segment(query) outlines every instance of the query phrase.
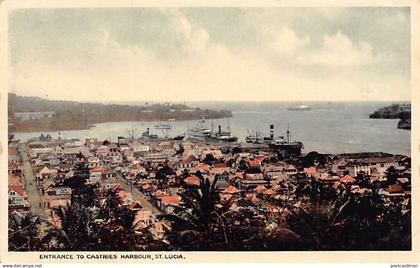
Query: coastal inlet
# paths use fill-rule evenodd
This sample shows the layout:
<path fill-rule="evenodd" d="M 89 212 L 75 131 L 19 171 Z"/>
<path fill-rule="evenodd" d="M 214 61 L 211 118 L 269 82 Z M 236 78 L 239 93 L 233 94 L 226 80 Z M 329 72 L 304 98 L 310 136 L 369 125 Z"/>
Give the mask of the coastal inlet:
<path fill-rule="evenodd" d="M 269 125 L 273 124 L 275 128 L 275 136 L 285 136 L 288 128 L 291 133 L 291 140 L 303 141 L 304 145 L 304 152 L 315 151 L 329 153 L 338 153 L 371 151 L 386 152 L 396 154 L 410 155 L 410 132 L 396 128 L 398 119 L 369 119 L 369 115 L 375 110 L 393 103 L 375 102 L 320 102 L 306 103 L 313 108 L 309 111 L 293 111 L 286 109 L 295 103 L 278 102 L 195 102 L 188 105 L 204 109 L 225 110 L 232 111 L 232 118 L 208 119 L 205 123 L 209 128 L 213 124 L 216 131 L 218 125 L 221 125 L 222 129 L 227 129 L 228 123 L 233 136 L 238 137 L 239 142 L 244 142 L 246 137 L 258 131 L 264 136 L 269 135 Z M 101 139 L 114 139 L 119 136 L 127 136 L 127 129 L 136 129 L 139 135 L 148 128 L 156 135 L 163 136 L 162 131 L 154 129 L 157 122 L 137 121 L 139 122 L 112 122 L 95 124 L 91 129 L 60 131 L 61 138 L 78 138 L 83 140 L 87 137 L 97 137 Z M 188 129 L 196 126 L 200 120 L 194 120 L 178 121 L 167 121 L 172 127 L 169 134 L 174 137 L 180 135 L 186 135 Z M 50 134 L 54 137 L 58 137 L 58 131 L 38 131 L 29 133 L 18 132 L 14 133 L 17 139 L 25 140 L 40 136 L 41 133 Z"/>

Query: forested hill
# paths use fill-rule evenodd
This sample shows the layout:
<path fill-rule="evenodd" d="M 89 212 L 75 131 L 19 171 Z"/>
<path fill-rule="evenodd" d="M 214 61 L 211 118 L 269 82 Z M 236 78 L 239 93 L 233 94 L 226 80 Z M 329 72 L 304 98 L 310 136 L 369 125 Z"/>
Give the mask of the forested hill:
<path fill-rule="evenodd" d="M 181 120 L 201 119 L 202 118 L 211 119 L 231 117 L 231 112 L 225 110 L 219 111 L 206 109 L 202 109 L 197 107 L 193 108 L 182 104 L 169 104 L 171 103 L 146 105 L 141 106 L 137 105 L 106 104 L 98 103 L 86 103 L 70 101 L 49 100 L 37 97 L 33 97 L 19 96 L 9 92 L 8 98 L 9 131 L 38 131 L 76 129 L 86 129 L 92 124 L 106 122 L 131 121 L 138 121 Z M 27 121 L 19 119 L 16 114 L 22 112 L 55 112 L 54 118 L 45 118 Z"/>

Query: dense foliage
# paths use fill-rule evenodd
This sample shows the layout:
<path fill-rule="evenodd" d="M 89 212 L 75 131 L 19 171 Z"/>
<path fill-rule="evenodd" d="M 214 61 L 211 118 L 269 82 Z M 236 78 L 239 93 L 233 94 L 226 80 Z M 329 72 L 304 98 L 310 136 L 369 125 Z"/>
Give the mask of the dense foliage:
<path fill-rule="evenodd" d="M 367 178 L 361 173 L 357 178 L 359 184 L 367 188 L 364 192 L 354 191 L 345 185 L 335 188 L 326 186 L 315 180 L 308 180 L 288 189 L 289 194 L 298 196 L 297 200 L 270 200 L 278 205 L 280 211 L 274 212 L 260 203 L 252 203 L 242 192 L 233 202 L 221 200 L 217 187 L 218 179 L 211 182 L 199 172 L 195 174 L 199 179 L 201 185 L 190 185 L 182 183 L 184 190 L 181 195 L 183 201 L 174 214 L 159 216 L 160 220 L 168 221 L 171 227 L 163 240 L 155 239 L 147 228 L 138 229 L 134 224 L 134 212 L 123 205 L 116 191 L 111 190 L 105 194 L 105 199 L 101 202 L 94 187 L 85 185 L 84 170 L 81 166 L 75 176 L 65 183 L 73 189 L 70 206 L 57 208 L 55 212 L 60 221 L 60 229 L 34 216 L 19 217 L 13 213 L 9 213 L 9 249 L 15 251 L 60 250 L 83 251 L 179 250 L 200 251 L 284 250 L 411 250 L 411 208 L 410 199 L 396 197 L 391 200 L 380 195 L 377 189 L 367 182 Z M 396 170 L 390 167 L 386 173 L 391 182 L 396 175 Z"/>

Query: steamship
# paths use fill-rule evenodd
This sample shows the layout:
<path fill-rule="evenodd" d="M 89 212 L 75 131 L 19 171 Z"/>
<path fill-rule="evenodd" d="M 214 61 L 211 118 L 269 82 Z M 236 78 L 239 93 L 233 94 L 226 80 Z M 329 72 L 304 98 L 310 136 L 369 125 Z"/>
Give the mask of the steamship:
<path fill-rule="evenodd" d="M 205 124 L 205 120 L 200 120 L 195 127 L 187 129 L 187 135 L 189 138 L 207 141 L 212 141 L 233 142 L 237 142 L 238 138 L 234 136 L 231 135 L 231 133 L 229 125 L 227 130 L 222 130 L 220 124 L 218 127 L 218 131 L 215 132 L 213 129 L 213 123 L 211 128 L 208 128 Z"/>
<path fill-rule="evenodd" d="M 311 109 L 311 107 L 307 105 L 301 104 L 303 103 L 298 103 L 297 105 L 293 106 L 291 106 L 287 107 L 287 110 L 292 111 L 310 111 Z"/>
<path fill-rule="evenodd" d="M 283 136 L 274 137 L 274 125 L 270 123 L 270 135 L 262 138 L 259 136 L 262 135 L 258 132 L 255 133 L 255 135 L 250 135 L 245 138 L 247 143 L 264 143 L 268 145 L 270 149 L 283 153 L 285 155 L 290 155 L 299 156 L 303 147 L 303 143 L 299 141 L 291 141 L 291 133 L 288 128 L 286 134 L 286 138 Z"/>

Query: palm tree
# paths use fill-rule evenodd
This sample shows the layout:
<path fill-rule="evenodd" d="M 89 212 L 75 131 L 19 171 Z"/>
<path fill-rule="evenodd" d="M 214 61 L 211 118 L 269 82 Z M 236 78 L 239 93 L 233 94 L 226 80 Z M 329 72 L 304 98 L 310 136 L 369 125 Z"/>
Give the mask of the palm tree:
<path fill-rule="evenodd" d="M 96 236 L 97 241 L 96 250 L 115 251 L 150 250 L 162 250 L 166 248 L 165 244 L 155 240 L 149 230 L 145 228 L 141 229 L 137 228 L 138 223 L 134 225 L 135 217 L 135 212 L 122 205 L 122 201 L 115 190 L 110 190 L 103 204 L 99 209 L 98 215 L 101 220 L 93 225 L 93 232 Z"/>
<path fill-rule="evenodd" d="M 216 190 L 217 177 L 212 183 L 208 178 L 205 179 L 199 170 L 196 174 L 200 181 L 199 186 L 184 185 L 185 191 L 181 196 L 184 203 L 175 211 L 177 215 L 164 215 L 163 217 L 172 223 L 172 233 L 170 233 L 168 237 L 171 241 L 173 246 L 182 248 L 183 249 L 193 249 L 198 250 L 207 248 L 210 246 L 208 242 L 212 232 L 212 224 L 216 223 L 218 219 L 215 209 L 215 206 L 219 199 L 219 196 Z"/>
<path fill-rule="evenodd" d="M 54 210 L 55 213 L 60 220 L 60 227 L 56 229 L 58 236 L 58 240 L 63 243 L 66 250 L 79 251 L 87 250 L 91 250 L 95 249 L 95 245 L 96 243 L 94 235 L 91 231 L 92 227 L 91 226 L 93 219 L 93 212 L 90 208 L 83 205 L 77 202 L 72 202 L 71 205 L 64 207 L 60 207 Z"/>
<path fill-rule="evenodd" d="M 41 223 L 40 218 L 32 215 L 24 216 L 18 213 L 9 213 L 9 232 L 8 236 L 9 250 L 12 251 L 38 251 L 43 250 L 43 244 L 40 235 L 38 231 L 38 227 Z"/>
<path fill-rule="evenodd" d="M 386 171 L 385 176 L 386 174 L 387 180 L 387 185 L 390 185 L 395 184 L 399 176 L 398 172 L 395 168 L 394 166 L 390 166 Z"/>
<path fill-rule="evenodd" d="M 367 249 L 409 249 L 411 237 L 410 213 L 403 211 L 400 202 L 397 201 L 392 204 L 386 204 L 379 194 L 375 193 L 367 193 L 362 195 L 358 195 L 347 193 L 339 197 L 332 213 L 332 224 L 341 226 L 340 240 L 341 240 L 341 248 L 362 250 Z"/>

